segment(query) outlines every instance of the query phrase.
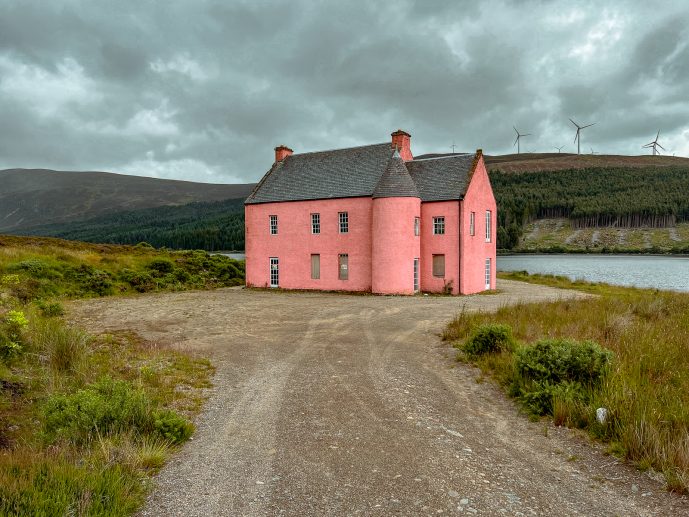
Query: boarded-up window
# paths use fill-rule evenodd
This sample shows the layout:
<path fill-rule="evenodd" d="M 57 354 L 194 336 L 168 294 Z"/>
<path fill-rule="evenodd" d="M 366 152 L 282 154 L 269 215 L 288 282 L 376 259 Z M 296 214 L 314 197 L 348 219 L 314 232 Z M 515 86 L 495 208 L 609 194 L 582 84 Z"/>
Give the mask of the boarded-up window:
<path fill-rule="evenodd" d="M 433 255 L 433 276 L 438 277 L 445 277 L 445 255 Z"/>
<path fill-rule="evenodd" d="M 348 280 L 348 254 L 339 254 L 339 280 Z"/>
<path fill-rule="evenodd" d="M 320 279 L 320 254 L 311 254 L 311 279 Z"/>

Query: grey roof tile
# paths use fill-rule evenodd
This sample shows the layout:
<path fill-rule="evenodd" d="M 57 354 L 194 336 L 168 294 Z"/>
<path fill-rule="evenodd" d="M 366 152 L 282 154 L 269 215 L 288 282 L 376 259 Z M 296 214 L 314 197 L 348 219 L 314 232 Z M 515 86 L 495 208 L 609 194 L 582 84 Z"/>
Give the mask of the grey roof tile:
<path fill-rule="evenodd" d="M 387 167 L 380 179 L 372 194 L 372 198 L 401 197 L 419 197 L 419 192 L 406 167 L 404 162 L 396 150 Z"/>
<path fill-rule="evenodd" d="M 474 154 L 463 154 L 416 160 L 404 163 L 408 170 L 418 189 L 422 201 L 426 202 L 431 201 L 456 200 L 463 199 L 467 189 L 474 158 Z"/>
<path fill-rule="evenodd" d="M 465 195 L 474 158 L 473 154 L 452 155 L 404 162 L 399 158 L 394 158 L 390 142 L 359 147 L 292 155 L 273 165 L 246 200 L 245 204 L 354 197 L 369 197 L 418 196 L 424 201 L 460 200 Z"/>
<path fill-rule="evenodd" d="M 383 174 L 393 153 L 390 142 L 359 147 L 301 154 L 294 154 L 275 164 L 246 200 L 246 204 L 284 201 L 291 201 L 351 197 L 371 196 L 380 178 Z"/>

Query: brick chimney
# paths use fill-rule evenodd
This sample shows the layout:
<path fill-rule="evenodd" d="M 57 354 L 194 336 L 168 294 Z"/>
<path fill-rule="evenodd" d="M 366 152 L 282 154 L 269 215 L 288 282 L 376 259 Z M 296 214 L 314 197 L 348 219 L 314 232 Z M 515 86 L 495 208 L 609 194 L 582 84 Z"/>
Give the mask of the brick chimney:
<path fill-rule="evenodd" d="M 413 156 L 410 147 L 410 143 L 411 135 L 404 131 L 399 129 L 391 134 L 392 138 L 391 146 L 398 149 L 401 157 L 405 161 L 409 161 L 413 160 Z"/>
<path fill-rule="evenodd" d="M 281 145 L 275 148 L 275 162 L 278 162 L 293 154 L 293 150 L 288 147 L 284 145 Z"/>

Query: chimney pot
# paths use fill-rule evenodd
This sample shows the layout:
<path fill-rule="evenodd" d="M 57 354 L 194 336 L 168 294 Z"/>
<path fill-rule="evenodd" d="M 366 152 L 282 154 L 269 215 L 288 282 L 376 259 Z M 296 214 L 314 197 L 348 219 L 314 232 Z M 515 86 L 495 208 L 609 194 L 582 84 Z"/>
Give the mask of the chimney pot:
<path fill-rule="evenodd" d="M 275 147 L 275 162 L 278 162 L 283 160 L 287 157 L 293 154 L 293 150 L 288 147 L 284 145 L 279 145 L 281 146 Z"/>

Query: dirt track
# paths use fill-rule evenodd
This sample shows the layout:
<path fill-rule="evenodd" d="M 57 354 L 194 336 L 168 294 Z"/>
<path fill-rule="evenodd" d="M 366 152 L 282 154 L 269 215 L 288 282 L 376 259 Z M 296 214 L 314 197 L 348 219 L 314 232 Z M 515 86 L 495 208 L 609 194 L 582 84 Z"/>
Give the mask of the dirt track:
<path fill-rule="evenodd" d="M 504 304 L 582 295 L 572 292 L 502 280 L 498 295 L 463 297 L 387 297 L 269 292 L 232 289 L 97 300 L 72 304 L 71 316 L 92 330 L 133 329 L 146 339 L 182 348 L 190 348 L 211 357 L 218 368 L 210 400 L 198 420 L 196 437 L 162 471 L 142 515 L 422 515 L 455 513 L 493 515 L 689 515 L 689 500 L 666 493 L 662 484 L 605 455 L 574 432 L 528 421 L 491 383 L 476 383 L 477 371 L 453 361 L 451 351 L 437 337 L 444 324 L 463 306 L 468 310 L 493 310 Z"/>

